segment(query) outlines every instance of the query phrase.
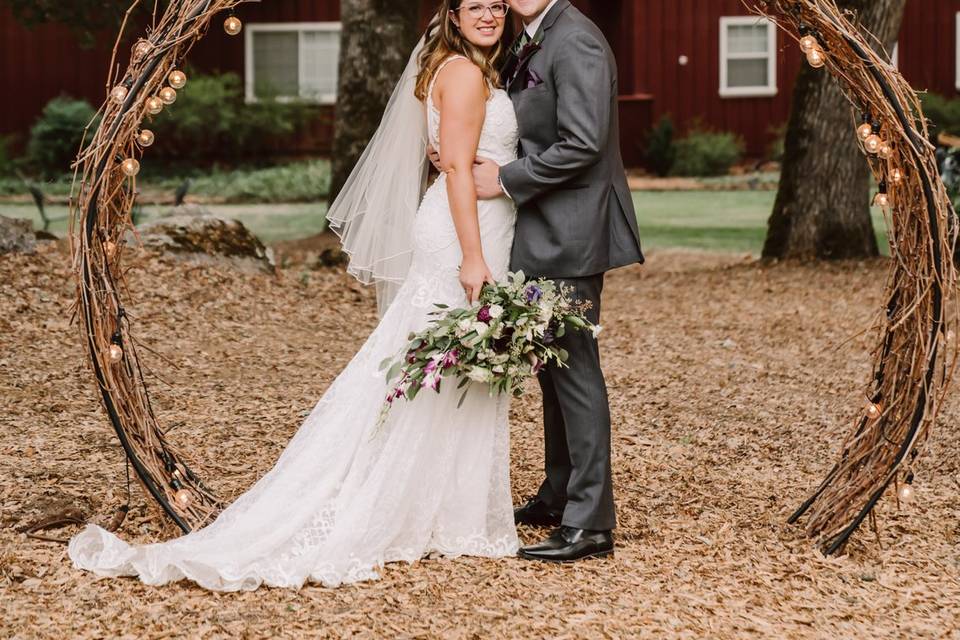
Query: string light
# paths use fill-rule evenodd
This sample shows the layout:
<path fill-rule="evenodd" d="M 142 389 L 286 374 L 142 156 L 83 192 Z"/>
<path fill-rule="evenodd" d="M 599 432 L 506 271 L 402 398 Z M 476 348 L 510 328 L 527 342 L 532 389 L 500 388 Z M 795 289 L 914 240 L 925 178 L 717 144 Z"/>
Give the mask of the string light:
<path fill-rule="evenodd" d="M 869 122 L 865 122 L 859 126 L 857 130 L 858 137 L 862 143 L 864 141 L 873 133 L 873 127 Z"/>
<path fill-rule="evenodd" d="M 233 15 L 228 17 L 224 23 L 224 29 L 227 34 L 232 36 L 236 36 L 242 31 L 243 25 L 240 19 Z"/>
<path fill-rule="evenodd" d="M 147 129 L 142 129 L 138 134 L 136 139 L 139 144 L 143 147 L 148 147 L 152 145 L 155 141 L 155 134 L 151 130 Z"/>
<path fill-rule="evenodd" d="M 882 408 L 878 404 L 870 402 L 867 406 L 865 411 L 867 418 L 871 420 L 875 420 L 879 418 L 882 414 Z"/>
<path fill-rule="evenodd" d="M 871 154 L 877 154 L 882 146 L 883 142 L 879 135 L 876 133 L 871 133 L 864 141 L 864 147 L 867 152 Z"/>
<path fill-rule="evenodd" d="M 193 498 L 191 493 L 186 489 L 181 489 L 175 492 L 175 500 L 179 505 L 184 507 L 189 506 Z"/>
<path fill-rule="evenodd" d="M 799 42 L 801 50 L 804 54 L 809 54 L 813 50 L 820 47 L 819 43 L 816 37 L 809 34 L 802 37 Z"/>
<path fill-rule="evenodd" d="M 116 244 L 112 241 L 107 241 L 105 244 L 105 250 L 108 258 L 113 258 L 116 253 Z"/>
<path fill-rule="evenodd" d="M 171 87 L 165 87 L 159 91 L 159 96 L 163 103 L 167 105 L 171 105 L 176 102 L 177 98 L 177 94 L 176 90 Z"/>
<path fill-rule="evenodd" d="M 159 114 L 163 109 L 164 103 L 159 97 L 155 96 L 150 96 L 146 101 L 146 106 L 147 110 L 150 114 L 155 115 Z"/>
<path fill-rule="evenodd" d="M 893 148 L 890 144 L 886 142 L 882 142 L 877 152 L 879 157 L 885 159 L 889 159 L 893 154 Z"/>
<path fill-rule="evenodd" d="M 110 95 L 113 100 L 118 103 L 122 103 L 128 94 L 128 90 L 125 86 L 121 85 L 116 85 L 112 90 Z"/>
<path fill-rule="evenodd" d="M 826 63 L 826 57 L 822 49 L 818 46 L 809 51 L 806 55 L 808 63 L 814 68 L 822 68 Z"/>
<path fill-rule="evenodd" d="M 900 168 L 893 168 L 890 173 L 890 179 L 893 184 L 900 184 L 903 180 L 904 177 L 903 172 Z"/>
<path fill-rule="evenodd" d="M 179 70 L 174 70 L 169 74 L 168 79 L 171 86 L 175 89 L 182 89 L 186 85 L 187 81 L 187 77 L 185 73 Z"/>
<path fill-rule="evenodd" d="M 121 166 L 122 170 L 127 176 L 132 177 L 136 176 L 140 170 L 140 165 L 139 161 L 134 158 L 127 158 L 122 162 Z"/>
<path fill-rule="evenodd" d="M 911 484 L 905 484 L 901 486 L 898 494 L 901 501 L 910 501 L 914 497 L 915 493 Z"/>
<path fill-rule="evenodd" d="M 151 43 L 149 41 L 140 39 L 135 45 L 134 48 L 134 56 L 138 58 L 142 57 L 148 54 L 152 47 Z"/>

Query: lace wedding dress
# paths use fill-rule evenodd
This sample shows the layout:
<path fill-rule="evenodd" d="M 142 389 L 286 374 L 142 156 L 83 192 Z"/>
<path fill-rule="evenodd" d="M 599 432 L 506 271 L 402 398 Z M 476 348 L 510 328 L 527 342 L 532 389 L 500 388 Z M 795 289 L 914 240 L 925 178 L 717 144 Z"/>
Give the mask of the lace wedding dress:
<path fill-rule="evenodd" d="M 429 554 L 498 557 L 514 555 L 518 549 L 509 483 L 508 397 L 491 397 L 482 385 L 472 385 L 461 408 L 456 385 L 445 384 L 439 394 L 426 390 L 413 401 L 397 401 L 379 430 L 378 417 L 388 389 L 379 363 L 401 351 L 410 332 L 425 327 L 436 302 L 460 307 L 467 303 L 457 275 L 462 255 L 449 208 L 445 179 L 439 178 L 427 190 L 416 216 L 412 264 L 409 274 L 375 331 L 326 392 L 270 471 L 206 527 L 169 542 L 132 546 L 100 527 L 91 524 L 69 542 L 69 555 L 77 567 L 105 576 L 135 576 L 152 586 L 188 578 L 207 589 L 222 591 L 251 590 L 261 585 L 297 588 L 310 580 L 330 587 L 375 578 L 385 562 L 414 562 Z M 497 280 L 507 275 L 516 212 L 507 198 L 479 202 L 479 219 L 485 259 Z M 504 90 L 494 90 L 488 102 L 478 153 L 504 164 L 516 158 L 517 125 L 512 103 Z M 439 112 L 428 97 L 427 113 L 430 142 L 439 149 Z"/>

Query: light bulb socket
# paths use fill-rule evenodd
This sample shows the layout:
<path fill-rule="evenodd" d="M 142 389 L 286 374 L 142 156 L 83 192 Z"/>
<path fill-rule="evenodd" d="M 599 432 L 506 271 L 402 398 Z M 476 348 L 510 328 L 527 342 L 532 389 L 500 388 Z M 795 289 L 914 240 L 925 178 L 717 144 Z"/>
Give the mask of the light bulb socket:
<path fill-rule="evenodd" d="M 887 194 L 888 190 L 888 186 L 886 180 L 882 180 L 879 184 L 879 193 L 883 194 Z"/>
<path fill-rule="evenodd" d="M 912 485 L 914 478 L 914 473 L 911 471 L 906 474 L 906 475 L 904 479 L 904 483 L 908 485 Z"/>
<path fill-rule="evenodd" d="M 879 135 L 882 129 L 881 123 L 878 121 L 873 121 L 872 124 L 872 129 L 873 133 Z"/>
<path fill-rule="evenodd" d="M 171 479 L 170 486 L 175 490 L 179 490 L 183 488 L 183 486 L 180 482 L 179 480 L 174 477 L 174 478 Z"/>
<path fill-rule="evenodd" d="M 119 329 L 112 334 L 111 340 L 111 344 L 119 346 L 122 346 L 122 335 Z"/>

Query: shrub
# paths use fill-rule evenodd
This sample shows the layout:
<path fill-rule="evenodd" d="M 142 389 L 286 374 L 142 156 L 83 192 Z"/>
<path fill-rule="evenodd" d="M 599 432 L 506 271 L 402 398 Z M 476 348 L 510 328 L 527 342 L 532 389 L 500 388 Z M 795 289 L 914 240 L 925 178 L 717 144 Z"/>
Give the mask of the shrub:
<path fill-rule="evenodd" d="M 675 162 L 677 152 L 674 140 L 675 127 L 670 114 L 664 114 L 648 135 L 647 140 L 645 156 L 648 167 L 660 177 L 668 176 Z"/>
<path fill-rule="evenodd" d="M 921 101 L 925 116 L 930 120 L 934 127 L 932 133 L 934 137 L 941 132 L 960 137 L 960 99 L 950 99 L 937 94 L 928 93 L 921 96 Z"/>
<path fill-rule="evenodd" d="M 785 152 L 785 143 L 788 124 L 785 122 L 778 125 L 772 126 L 768 129 L 768 133 L 773 137 L 768 147 L 767 151 L 768 159 L 774 161 L 781 162 Z"/>
<path fill-rule="evenodd" d="M 27 149 L 27 154 L 30 164 L 48 177 L 57 176 L 69 171 L 70 165 L 75 158 L 83 137 L 84 130 L 93 119 L 96 113 L 92 106 L 85 101 L 62 96 L 50 101 L 45 107 L 40 117 L 31 129 Z M 91 132 L 95 130 L 96 122 L 91 128 Z"/>
<path fill-rule="evenodd" d="M 15 164 L 11 148 L 13 143 L 13 136 L 0 136 L 0 178 L 11 176 L 14 172 L 14 166 Z"/>
<path fill-rule="evenodd" d="M 305 123 L 312 110 L 304 104 L 267 101 L 250 104 L 245 103 L 242 81 L 237 74 L 199 75 L 190 73 L 191 79 L 186 89 L 180 92 L 177 102 L 156 117 L 151 126 L 158 137 L 154 154 L 190 160 L 202 158 L 235 158 L 257 154 L 275 146 L 277 139 L 294 135 Z"/>
<path fill-rule="evenodd" d="M 732 166 L 740 160 L 744 151 L 744 144 L 741 138 L 730 132 L 714 132 L 695 127 L 682 139 L 676 143 L 677 155 L 671 174 L 679 176 L 713 176 L 726 175 Z"/>

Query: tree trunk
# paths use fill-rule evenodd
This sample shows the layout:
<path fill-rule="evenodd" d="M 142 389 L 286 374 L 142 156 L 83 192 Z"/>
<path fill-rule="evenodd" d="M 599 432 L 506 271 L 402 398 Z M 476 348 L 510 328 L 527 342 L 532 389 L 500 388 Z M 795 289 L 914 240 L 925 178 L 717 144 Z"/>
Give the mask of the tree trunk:
<path fill-rule="evenodd" d="M 337 103 L 332 154 L 332 174 L 329 201 L 333 202 L 378 126 L 387 102 L 405 66 L 418 36 L 416 29 L 420 3 L 394 0 L 341 0 L 341 14 L 342 30 Z"/>
<path fill-rule="evenodd" d="M 837 82 L 823 69 L 814 69 L 805 64 L 798 77 L 786 136 L 783 165 L 778 194 L 769 224 L 762 255 L 767 258 L 838 259 L 873 257 L 879 254 L 870 214 L 870 170 L 856 140 L 855 125 L 849 103 L 844 97 Z M 844 0 L 840 6 L 857 12 L 862 26 L 876 36 L 890 52 L 900 30 L 906 0 Z"/>

